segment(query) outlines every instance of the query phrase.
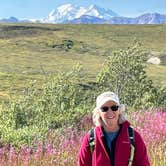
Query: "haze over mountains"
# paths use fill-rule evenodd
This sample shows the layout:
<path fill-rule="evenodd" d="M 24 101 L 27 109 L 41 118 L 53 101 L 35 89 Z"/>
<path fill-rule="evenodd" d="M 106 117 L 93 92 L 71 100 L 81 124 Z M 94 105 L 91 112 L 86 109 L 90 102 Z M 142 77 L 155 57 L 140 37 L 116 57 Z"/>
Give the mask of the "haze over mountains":
<path fill-rule="evenodd" d="M 77 6 L 70 4 L 65 4 L 51 11 L 49 15 L 45 18 L 43 18 L 39 20 L 35 19 L 27 20 L 20 20 L 17 18 L 13 17 L 13 16 L 9 18 L 1 19 L 0 22 L 33 22 L 48 23 L 63 24 L 67 23 L 76 24 L 165 24 L 166 22 L 166 14 L 154 13 L 145 13 L 139 16 L 134 18 L 132 17 L 124 17 L 115 12 L 110 9 L 105 9 L 95 5 L 92 5 L 88 7 Z"/>

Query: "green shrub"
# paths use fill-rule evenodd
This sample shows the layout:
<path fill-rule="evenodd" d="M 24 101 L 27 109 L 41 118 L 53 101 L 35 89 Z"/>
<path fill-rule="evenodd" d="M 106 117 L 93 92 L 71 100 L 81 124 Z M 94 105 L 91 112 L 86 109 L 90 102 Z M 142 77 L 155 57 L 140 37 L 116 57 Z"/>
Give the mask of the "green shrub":
<path fill-rule="evenodd" d="M 39 138 L 44 137 L 46 132 L 49 128 L 54 129 L 65 126 L 70 125 L 76 126 L 80 118 L 88 111 L 92 104 L 87 102 L 90 101 L 90 96 L 88 90 L 84 90 L 84 87 L 82 83 L 81 66 L 77 64 L 72 70 L 66 73 L 61 73 L 54 76 L 50 76 L 47 83 L 43 85 L 42 89 L 38 90 L 32 87 L 26 90 L 26 95 L 18 100 L 9 103 L 7 108 L 3 109 L 0 113 L 1 119 L 4 119 L 0 122 L 1 130 L 1 138 L 2 142 L 12 142 L 13 144 L 24 143 L 31 143 L 35 136 L 38 132 Z"/>
<path fill-rule="evenodd" d="M 85 83 L 85 75 L 83 74 L 81 65 L 79 64 L 75 66 L 69 71 L 65 73 L 59 73 L 56 75 L 48 77 L 46 82 L 41 89 L 36 89 L 34 85 L 33 85 L 25 91 L 25 95 L 19 99 L 8 103 L 8 105 L 1 108 L 0 113 L 0 132 L 1 144 L 10 143 L 18 147 L 23 144 L 33 145 L 33 143 L 36 139 L 40 140 L 44 140 L 48 130 L 51 129 L 63 128 L 67 126 L 77 127 L 80 122 L 81 117 L 88 113 L 90 113 L 95 106 L 95 99 L 98 94 L 104 91 L 109 90 L 116 92 L 119 94 L 121 102 L 132 108 L 166 107 L 166 87 L 155 87 L 152 82 L 147 76 L 145 70 L 146 65 L 145 64 L 146 59 L 145 52 L 140 49 L 139 43 L 137 43 L 126 50 L 117 51 L 107 59 L 101 71 L 97 77 L 97 81 L 93 83 Z"/>
<path fill-rule="evenodd" d="M 138 109 L 149 107 L 155 107 L 160 105 L 163 106 L 164 105 L 160 103 L 164 100 L 163 91 L 163 90 L 154 86 L 152 80 L 149 79 L 145 71 L 146 65 L 146 53 L 145 51 L 141 49 L 141 45 L 137 42 L 132 46 L 130 47 L 126 50 L 120 50 L 113 53 L 106 61 L 102 69 L 97 78 L 97 82 L 99 86 L 100 91 L 110 90 L 115 92 L 119 95 L 121 102 L 126 104 L 128 106 L 134 108 L 140 108 Z M 159 99 L 159 94 L 161 95 L 163 99 Z"/>

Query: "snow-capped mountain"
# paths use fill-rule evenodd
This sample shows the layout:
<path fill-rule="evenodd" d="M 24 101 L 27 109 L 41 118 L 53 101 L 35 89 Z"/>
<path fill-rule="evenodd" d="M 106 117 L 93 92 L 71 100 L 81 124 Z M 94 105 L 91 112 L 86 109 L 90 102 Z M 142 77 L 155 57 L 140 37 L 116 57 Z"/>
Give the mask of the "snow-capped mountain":
<path fill-rule="evenodd" d="M 92 16 L 86 15 L 84 15 L 80 17 L 72 20 L 68 22 L 65 23 L 76 24 L 101 24 L 106 23 L 108 22 L 104 20 L 104 19 Z"/>
<path fill-rule="evenodd" d="M 137 24 L 146 24 L 144 23 L 153 24 L 165 24 L 166 22 L 166 15 L 157 13 L 146 13 L 148 14 L 144 14 L 136 18 L 137 22 Z"/>
<path fill-rule="evenodd" d="M 108 23 L 113 24 L 166 24 L 166 15 L 164 15 L 157 13 L 148 13 L 144 14 L 134 18 L 122 17 L 114 17 L 110 19 Z"/>
<path fill-rule="evenodd" d="M 56 9 L 55 9 L 44 19 L 43 20 L 44 23 L 63 23 L 79 18 L 84 15 L 89 16 L 96 17 L 101 19 L 108 20 L 113 17 L 118 16 L 119 16 L 118 14 L 109 9 L 105 9 L 97 6 L 96 5 L 92 5 L 86 8 L 86 7 L 71 5 L 73 4 L 66 4 L 61 6 L 60 6 Z"/>
<path fill-rule="evenodd" d="M 118 14 L 113 11 L 109 9 L 105 9 L 95 5 L 91 5 L 88 9 L 86 13 L 83 15 L 87 15 L 97 17 L 105 20 L 109 20 L 110 18 L 120 16 Z"/>
<path fill-rule="evenodd" d="M 165 14 L 155 13 L 146 13 L 134 18 L 132 17 L 126 17 L 120 16 L 116 13 L 113 11 L 109 9 L 105 9 L 95 5 L 92 5 L 88 7 L 77 6 L 70 4 L 67 4 L 60 6 L 52 11 L 46 18 L 36 19 L 28 19 L 20 20 L 19 18 L 13 17 L 8 18 L 0 19 L 0 22 L 23 22 L 44 23 L 56 23 L 77 24 L 166 24 L 166 16 Z"/>

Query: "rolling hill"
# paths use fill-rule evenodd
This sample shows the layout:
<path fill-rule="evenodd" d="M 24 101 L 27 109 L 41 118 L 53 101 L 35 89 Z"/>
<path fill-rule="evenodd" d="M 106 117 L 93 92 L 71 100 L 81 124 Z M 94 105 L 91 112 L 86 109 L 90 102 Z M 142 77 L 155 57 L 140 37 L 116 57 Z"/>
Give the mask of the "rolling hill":
<path fill-rule="evenodd" d="M 82 63 L 84 70 L 84 72 L 87 76 L 87 82 L 95 80 L 96 75 L 100 70 L 107 56 L 111 55 L 113 51 L 120 49 L 124 49 L 131 45 L 135 39 L 141 42 L 144 49 L 148 52 L 148 56 L 156 56 L 161 58 L 161 65 L 149 65 L 147 71 L 149 76 L 158 84 L 166 84 L 166 78 L 165 74 L 166 68 L 166 25 L 94 25 L 48 24 L 35 24 L 20 23 L 10 24 L 0 24 L 0 47 L 1 45 L 0 54 L 0 78 L 1 82 L 0 89 L 0 99 L 14 97 L 22 94 L 26 87 L 30 85 L 30 82 L 36 81 L 39 88 L 48 76 L 48 75 L 70 70 L 73 65 L 77 63 Z"/>

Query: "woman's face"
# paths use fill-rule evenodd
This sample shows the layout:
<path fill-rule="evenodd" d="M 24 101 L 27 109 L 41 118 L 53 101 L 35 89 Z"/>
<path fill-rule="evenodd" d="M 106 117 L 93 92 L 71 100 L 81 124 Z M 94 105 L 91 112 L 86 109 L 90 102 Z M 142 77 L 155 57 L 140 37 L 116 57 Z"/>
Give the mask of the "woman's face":
<path fill-rule="evenodd" d="M 113 111 L 109 108 L 112 106 L 117 106 L 117 105 L 116 103 L 112 101 L 109 101 L 104 104 L 102 106 L 99 112 L 101 118 L 104 123 L 105 127 L 109 128 L 118 127 L 118 124 L 119 116 L 121 113 L 122 112 L 118 109 L 117 111 Z M 109 107 L 108 111 L 104 112 L 102 112 L 102 108 L 104 107 Z"/>

